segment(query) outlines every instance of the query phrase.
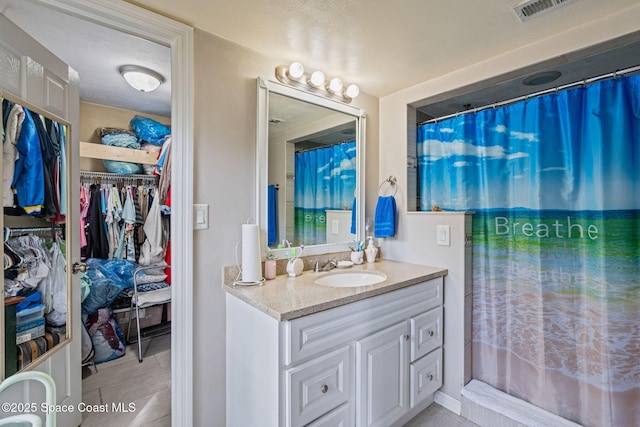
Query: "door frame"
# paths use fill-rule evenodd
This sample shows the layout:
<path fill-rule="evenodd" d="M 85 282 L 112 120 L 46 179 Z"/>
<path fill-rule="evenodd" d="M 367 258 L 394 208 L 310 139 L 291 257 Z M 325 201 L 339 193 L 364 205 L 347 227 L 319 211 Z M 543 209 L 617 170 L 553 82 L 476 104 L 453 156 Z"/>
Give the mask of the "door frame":
<path fill-rule="evenodd" d="M 172 169 L 171 175 L 172 195 L 171 229 L 172 265 L 172 287 L 171 381 L 172 425 L 181 426 L 193 425 L 193 286 L 193 91 L 194 81 L 193 28 L 150 11 L 120 0 L 34 0 L 39 3 L 80 18 L 169 47 L 171 51 L 171 118 L 173 146 L 171 155 Z"/>

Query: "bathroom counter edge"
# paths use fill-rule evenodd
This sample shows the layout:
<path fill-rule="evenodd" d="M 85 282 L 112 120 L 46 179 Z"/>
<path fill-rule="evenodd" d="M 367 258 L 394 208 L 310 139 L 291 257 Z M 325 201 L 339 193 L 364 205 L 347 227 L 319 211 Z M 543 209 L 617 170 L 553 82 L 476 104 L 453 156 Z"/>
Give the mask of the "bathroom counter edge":
<path fill-rule="evenodd" d="M 231 283 L 225 283 L 223 287 L 224 291 L 247 303 L 263 312 L 278 321 L 290 320 L 351 303 L 444 276 L 448 273 L 448 269 L 409 263 L 386 260 L 379 260 L 374 263 L 366 263 L 350 267 L 349 272 L 368 271 L 386 274 L 387 278 L 382 282 L 374 285 L 344 288 L 321 286 L 314 283 L 315 279 L 324 273 L 316 273 L 311 270 L 306 270 L 301 275 L 294 278 L 279 274 L 275 279 L 266 281 L 260 286 L 235 286 Z"/>

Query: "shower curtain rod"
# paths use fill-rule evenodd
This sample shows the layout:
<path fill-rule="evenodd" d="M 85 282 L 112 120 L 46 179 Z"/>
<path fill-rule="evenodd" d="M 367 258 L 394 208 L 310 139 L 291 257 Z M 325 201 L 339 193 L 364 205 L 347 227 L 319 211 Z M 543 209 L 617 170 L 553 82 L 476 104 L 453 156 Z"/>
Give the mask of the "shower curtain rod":
<path fill-rule="evenodd" d="M 419 126 L 426 124 L 433 123 L 455 117 L 471 112 L 473 113 L 490 108 L 494 108 L 522 101 L 531 98 L 580 86 L 584 86 L 588 84 L 613 77 L 617 77 L 622 75 L 629 74 L 640 71 L 640 65 L 594 77 L 552 88 L 526 95 L 521 96 L 507 100 L 498 102 L 480 107 L 473 108 L 463 111 L 431 119 L 426 120 L 417 124 Z"/>

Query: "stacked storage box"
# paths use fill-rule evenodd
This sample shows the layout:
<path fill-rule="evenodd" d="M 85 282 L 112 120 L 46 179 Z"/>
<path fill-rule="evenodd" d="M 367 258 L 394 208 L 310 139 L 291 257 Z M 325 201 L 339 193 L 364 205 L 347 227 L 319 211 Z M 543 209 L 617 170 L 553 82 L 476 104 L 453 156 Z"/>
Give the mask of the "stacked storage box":
<path fill-rule="evenodd" d="M 45 323 L 44 314 L 45 306 L 41 304 L 20 311 L 16 313 L 16 344 L 20 344 L 30 340 L 41 337 L 45 335 Z"/>

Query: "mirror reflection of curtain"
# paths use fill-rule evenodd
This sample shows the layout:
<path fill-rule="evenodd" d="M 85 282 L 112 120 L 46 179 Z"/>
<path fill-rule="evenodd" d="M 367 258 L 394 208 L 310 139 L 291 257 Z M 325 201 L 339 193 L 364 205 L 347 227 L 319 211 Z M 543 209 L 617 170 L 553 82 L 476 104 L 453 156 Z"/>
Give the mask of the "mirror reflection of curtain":
<path fill-rule="evenodd" d="M 295 206 L 294 245 L 310 245 L 326 243 L 326 209 L 352 209 L 356 184 L 356 142 L 352 141 L 327 147 L 296 153 L 295 158 L 295 175 L 294 194 Z"/>
<path fill-rule="evenodd" d="M 446 210 L 473 210 L 473 377 L 585 426 L 637 425 L 640 413 L 636 404 L 640 395 L 640 195 L 640 75 L 611 79 L 498 108 L 491 108 L 418 127 L 418 145 L 422 211 L 436 204 Z"/>

